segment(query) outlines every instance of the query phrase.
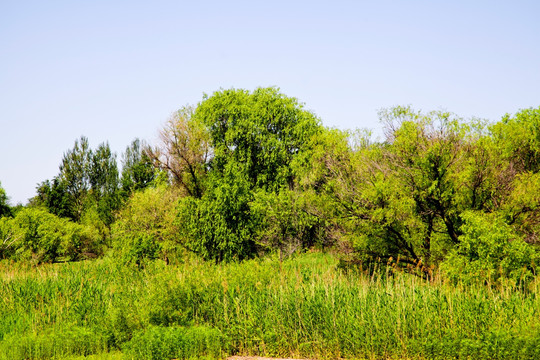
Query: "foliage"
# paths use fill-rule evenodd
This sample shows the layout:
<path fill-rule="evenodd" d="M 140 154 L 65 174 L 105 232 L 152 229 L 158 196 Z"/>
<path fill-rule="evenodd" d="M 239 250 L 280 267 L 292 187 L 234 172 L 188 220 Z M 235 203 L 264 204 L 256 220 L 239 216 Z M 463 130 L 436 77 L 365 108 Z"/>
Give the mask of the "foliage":
<path fill-rule="evenodd" d="M 219 186 L 211 186 L 201 199 L 189 197 L 182 199 L 179 205 L 177 223 L 182 244 L 188 249 L 207 260 L 221 261 L 242 260 L 254 256 L 256 252 L 250 206 L 251 195 L 247 181 L 243 177 L 234 177 L 234 171 L 221 178 Z"/>
<path fill-rule="evenodd" d="M 82 254 L 82 258 L 94 258 L 103 255 L 110 244 L 110 231 L 109 227 L 102 219 L 98 210 L 96 205 L 87 208 L 83 214 L 80 223 L 84 228 L 86 236 L 89 240 L 85 245 Z"/>
<path fill-rule="evenodd" d="M 540 192 L 540 173 L 535 173 L 525 172 L 515 176 L 509 184 L 510 189 L 501 206 L 501 209 L 505 216 L 507 223 L 511 225 L 514 232 L 523 237 L 528 243 L 539 244 L 540 224 L 540 198 L 538 195 Z"/>
<path fill-rule="evenodd" d="M 231 89 L 215 92 L 211 97 L 207 97 L 200 103 L 192 117 L 197 122 L 205 126 L 211 139 L 213 155 L 209 165 L 210 169 L 206 183 L 206 191 L 200 200 L 192 199 L 185 200 L 179 212 L 179 223 L 183 230 L 185 246 L 206 258 L 218 261 L 247 258 L 254 255 L 256 250 L 253 238 L 260 226 L 251 212 L 250 204 L 256 191 L 260 190 L 276 194 L 282 186 L 294 187 L 294 175 L 291 165 L 292 160 L 304 151 L 310 138 L 320 130 L 319 120 L 311 113 L 303 109 L 297 99 L 287 97 L 274 88 L 259 88 L 252 92 Z"/>
<path fill-rule="evenodd" d="M 499 214 L 487 214 L 479 212 L 466 212 L 462 214 L 464 221 L 462 228 L 463 233 L 460 237 L 460 244 L 452 250 L 447 258 L 442 264 L 442 268 L 450 279 L 456 281 L 463 281 L 467 283 L 476 282 L 487 282 L 493 284 L 498 284 L 502 281 L 510 280 L 518 284 L 526 284 L 533 280 L 536 270 L 538 258 L 533 248 L 516 235 L 510 226 L 506 224 Z"/>
<path fill-rule="evenodd" d="M 135 191 L 141 190 L 151 185 L 156 177 L 156 172 L 151 159 L 148 155 L 146 149 L 146 145 L 138 139 L 135 139 L 126 149 L 123 155 L 122 164 L 122 168 L 121 185 L 123 196 L 127 197 Z"/>
<path fill-rule="evenodd" d="M 502 121 L 492 125 L 491 130 L 496 143 L 501 152 L 503 157 L 509 160 L 517 171 L 521 172 L 525 171 L 534 172 L 540 171 L 540 107 L 521 110 L 513 116 L 508 114 L 503 117 Z"/>
<path fill-rule="evenodd" d="M 70 218 L 77 222 L 82 215 L 84 208 L 84 203 L 88 192 L 90 188 L 90 181 L 91 151 L 87 137 L 82 136 L 80 139 L 76 140 L 73 149 L 69 150 L 64 154 L 60 168 L 60 172 L 59 176 L 61 180 L 65 185 L 65 189 L 69 204 Z"/>
<path fill-rule="evenodd" d="M 214 262 L 244 260 L 279 250 L 281 260 L 298 250 L 337 245 L 333 248 L 354 264 L 373 269 L 391 265 L 394 270 L 403 269 L 426 278 L 434 278 L 441 263 L 447 277 L 468 281 L 475 277 L 501 284 L 506 281 L 527 283 L 533 277 L 540 230 L 540 109 L 526 109 L 493 124 L 477 119 L 466 120 L 446 111 L 421 112 L 401 106 L 380 110 L 385 137 L 383 141 L 374 141 L 369 130 L 345 131 L 323 128 L 319 119 L 295 98 L 286 96 L 276 88 L 259 88 L 252 91 L 237 89 L 220 90 L 205 96 L 196 107 L 186 105 L 172 115 L 160 132 L 160 142 L 154 147 L 136 139 L 128 146 L 122 158 L 122 175 L 120 179 L 116 156 L 106 142 L 91 150 L 87 137 L 82 136 L 63 156 L 58 175 L 38 185 L 37 194 L 27 207 L 10 207 L 4 190 L 0 187 L 0 257 L 14 259 L 32 259 L 36 262 L 81 259 L 102 255 L 111 244 L 116 250 L 113 254 L 142 268 L 154 259 L 173 260 L 184 259 L 186 249 Z M 497 229 L 487 229 L 489 221 L 497 224 Z M 479 260 L 473 258 L 478 251 L 485 255 Z"/>
<path fill-rule="evenodd" d="M 91 149 L 87 138 L 83 136 L 75 142 L 73 149 L 67 151 L 63 156 L 59 175 L 54 178 L 52 182 L 48 181 L 42 182 L 37 189 L 38 194 L 30 203 L 35 206 L 44 206 L 52 213 L 62 217 L 67 217 L 76 222 L 80 222 L 86 209 L 93 206 L 97 207 L 99 215 L 102 221 L 109 226 L 113 220 L 113 212 L 119 207 L 119 180 L 115 154 L 112 153 L 108 144 L 100 144 L 96 150 Z"/>
<path fill-rule="evenodd" d="M 179 251 L 178 230 L 174 223 L 176 214 L 177 200 L 179 196 L 176 189 L 164 186 L 149 187 L 142 191 L 134 193 L 118 214 L 117 219 L 112 228 L 113 245 L 127 261 L 132 261 L 140 265 L 146 259 L 160 258 L 166 261 L 177 257 Z"/>
<path fill-rule="evenodd" d="M 194 116 L 207 126 L 211 137 L 214 154 L 211 165 L 214 172 L 224 174 L 230 171 L 230 165 L 235 164 L 235 169 L 248 179 L 251 188 L 259 188 L 269 191 L 274 191 L 285 185 L 291 185 L 294 177 L 290 164 L 293 158 L 304 150 L 306 142 L 321 129 L 319 121 L 311 112 L 305 110 L 296 98 L 287 97 L 274 88 L 259 88 L 252 92 L 232 89 L 215 92 L 211 97 L 206 97 L 198 106 Z"/>
<path fill-rule="evenodd" d="M 147 155 L 155 162 L 158 167 L 170 173 L 175 183 L 181 187 L 187 195 L 198 198 L 202 197 L 204 190 L 204 183 L 207 170 L 207 164 L 211 157 L 211 149 L 209 135 L 204 125 L 193 116 L 194 109 L 190 106 L 185 106 L 173 114 L 169 119 L 164 127 L 160 132 L 160 145 L 153 148 L 147 148 Z"/>
<path fill-rule="evenodd" d="M 0 259 L 10 258 L 14 253 L 18 242 L 19 234 L 15 233 L 15 230 L 12 224 L 12 220 L 7 217 L 0 217 Z"/>
<path fill-rule="evenodd" d="M 88 176 L 90 184 L 90 191 L 89 196 L 90 200 L 96 203 L 99 215 L 105 224 L 109 225 L 113 222 L 114 218 L 113 212 L 118 208 L 120 203 L 119 192 L 119 177 L 116 159 L 116 155 L 112 153 L 108 144 L 103 143 L 99 145 L 97 149 L 91 152 L 91 161 Z"/>
<path fill-rule="evenodd" d="M 279 250 L 281 260 L 286 257 L 299 250 L 309 248 L 313 246 L 317 240 L 324 237 L 319 234 L 324 228 L 321 219 L 309 213 L 306 209 L 308 200 L 300 192 L 282 188 L 277 193 L 267 192 L 261 190 L 255 193 L 254 198 L 250 205 L 253 216 L 258 224 L 256 234 L 257 243 L 263 246 L 271 251 L 275 249 Z"/>
<path fill-rule="evenodd" d="M 463 221 L 461 214 L 468 210 L 493 211 L 500 208 L 508 199 L 508 179 L 500 175 L 507 168 L 497 157 L 496 148 L 487 134 L 485 124 L 480 121 L 466 122 L 450 113 L 442 112 L 420 113 L 406 107 L 397 107 L 381 111 L 380 116 L 385 125 L 386 142 L 374 143 L 365 135 L 345 141 L 341 133 L 330 133 L 319 140 L 321 145 L 315 147 L 306 166 L 308 174 L 302 178 L 307 190 L 319 193 L 326 200 L 318 212 L 334 221 L 357 254 L 357 258 L 365 263 L 395 261 L 402 266 L 415 271 L 419 268 L 427 277 L 446 256 L 447 252 L 459 245 Z"/>
<path fill-rule="evenodd" d="M 77 260 L 83 258 L 97 247 L 95 243 L 99 241 L 90 229 L 49 213 L 45 209 L 33 208 L 26 208 L 19 211 L 13 219 L 2 219 L 0 226 L 0 236 L 2 236 L 2 257 L 28 261 L 36 263 L 56 261 L 60 259 L 67 260 Z"/>
<path fill-rule="evenodd" d="M 9 204 L 9 199 L 5 191 L 2 187 L 0 182 L 0 218 L 11 215 L 11 210 Z"/>
<path fill-rule="evenodd" d="M 43 206 L 50 212 L 60 217 L 72 218 L 72 213 L 70 207 L 70 199 L 67 190 L 66 182 L 62 180 L 60 176 L 55 176 L 52 181 L 46 180 L 39 184 L 37 188 L 37 195 L 31 199 L 29 205 L 32 206 Z"/>

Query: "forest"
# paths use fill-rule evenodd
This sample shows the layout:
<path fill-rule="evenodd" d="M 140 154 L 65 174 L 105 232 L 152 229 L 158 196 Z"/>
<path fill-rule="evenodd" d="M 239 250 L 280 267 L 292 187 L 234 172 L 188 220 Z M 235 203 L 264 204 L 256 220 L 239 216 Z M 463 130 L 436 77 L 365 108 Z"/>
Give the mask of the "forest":
<path fill-rule="evenodd" d="M 36 194 L 27 204 L 12 206 L 0 185 L 0 359 L 181 359 L 195 358 L 222 359 L 233 354 L 322 359 L 540 359 L 540 237 L 540 107 L 525 109 L 492 122 L 477 118 L 465 119 L 446 111 L 419 111 L 405 105 L 379 110 L 384 137 L 377 140 L 369 129 L 343 130 L 325 127 L 321 119 L 294 98 L 273 87 L 251 90 L 223 89 L 204 96 L 197 105 L 184 105 L 165 122 L 154 145 L 136 138 L 118 157 L 105 142 L 92 149 L 89 139 L 82 135 L 61 157 L 57 175 L 36 185 Z"/>

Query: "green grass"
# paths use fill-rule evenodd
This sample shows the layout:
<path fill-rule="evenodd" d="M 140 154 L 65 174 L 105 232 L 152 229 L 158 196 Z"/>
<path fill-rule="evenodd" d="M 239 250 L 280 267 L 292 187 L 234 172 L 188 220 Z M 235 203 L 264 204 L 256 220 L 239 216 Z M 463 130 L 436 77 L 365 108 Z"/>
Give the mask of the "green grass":
<path fill-rule="evenodd" d="M 120 264 L 112 259 L 32 267 L 6 262 L 0 264 L 0 359 L 31 359 L 64 358 L 114 359 L 221 358 L 235 354 L 320 358 L 415 359 L 540 359 L 540 319 L 539 281 L 534 282 L 526 293 L 509 287 L 500 288 L 452 286 L 441 281 L 430 282 L 405 274 L 367 276 L 357 273 L 345 273 L 338 268 L 337 259 L 328 254 L 312 253 L 281 263 L 268 259 L 247 261 L 239 264 L 216 265 L 195 260 L 172 266 L 156 261 L 141 270 Z"/>

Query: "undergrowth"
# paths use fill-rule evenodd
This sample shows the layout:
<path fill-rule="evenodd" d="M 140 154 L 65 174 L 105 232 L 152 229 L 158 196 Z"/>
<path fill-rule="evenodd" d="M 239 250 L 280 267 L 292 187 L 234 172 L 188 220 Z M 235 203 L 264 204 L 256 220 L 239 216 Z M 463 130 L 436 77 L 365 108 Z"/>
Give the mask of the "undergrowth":
<path fill-rule="evenodd" d="M 90 261 L 32 267 L 8 262 L 0 263 L 0 359 L 77 359 L 87 357 L 91 359 L 179 359 L 198 358 L 219 359 L 238 354 L 309 358 L 426 359 L 540 359 L 540 302 L 538 298 L 539 282 L 534 280 L 526 290 L 505 286 L 447 284 L 437 277 L 431 283 L 413 275 L 380 271 L 370 275 L 359 272 L 340 270 L 335 256 L 311 252 L 283 262 L 273 259 L 261 259 L 223 265 L 191 260 L 172 266 L 160 261 L 149 262 L 144 268 L 126 266 L 108 258 Z"/>

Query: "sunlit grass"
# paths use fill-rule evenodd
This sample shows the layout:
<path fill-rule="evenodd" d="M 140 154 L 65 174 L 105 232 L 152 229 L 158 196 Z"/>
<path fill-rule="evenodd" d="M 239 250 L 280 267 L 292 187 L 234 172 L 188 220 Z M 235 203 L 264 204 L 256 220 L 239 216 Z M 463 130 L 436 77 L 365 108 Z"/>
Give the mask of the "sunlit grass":
<path fill-rule="evenodd" d="M 149 359 L 198 357 L 222 358 L 234 354 L 320 358 L 419 358 L 529 359 L 540 358 L 540 306 L 538 281 L 526 292 L 507 287 L 500 288 L 452 286 L 439 279 L 431 283 L 411 275 L 382 273 L 371 275 L 339 270 L 337 258 L 329 254 L 311 253 L 281 263 L 273 259 L 253 260 L 238 264 L 216 265 L 191 259 L 172 267 L 158 261 L 149 263 L 144 269 L 123 265 L 112 259 L 32 267 L 10 263 L 0 263 L 0 359 L 36 359 L 92 356 L 96 359 Z"/>

